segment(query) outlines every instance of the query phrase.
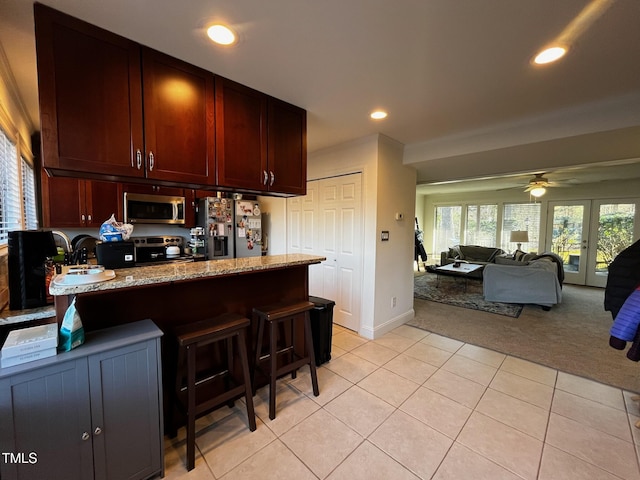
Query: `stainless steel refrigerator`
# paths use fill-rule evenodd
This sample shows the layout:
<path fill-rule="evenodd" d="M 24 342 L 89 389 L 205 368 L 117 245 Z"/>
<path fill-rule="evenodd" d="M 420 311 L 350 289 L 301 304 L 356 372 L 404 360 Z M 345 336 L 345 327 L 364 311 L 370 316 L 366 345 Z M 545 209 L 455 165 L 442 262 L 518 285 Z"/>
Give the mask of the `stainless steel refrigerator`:
<path fill-rule="evenodd" d="M 262 254 L 262 234 L 261 213 L 259 203 L 254 200 L 236 200 L 234 210 L 235 215 L 234 224 L 234 233 L 235 255 L 237 258 L 259 256 Z"/>
<path fill-rule="evenodd" d="M 229 198 L 208 197 L 200 200 L 198 208 L 198 226 L 203 226 L 206 239 L 206 251 L 207 259 L 223 259 L 234 258 L 234 204 L 233 200 Z"/>

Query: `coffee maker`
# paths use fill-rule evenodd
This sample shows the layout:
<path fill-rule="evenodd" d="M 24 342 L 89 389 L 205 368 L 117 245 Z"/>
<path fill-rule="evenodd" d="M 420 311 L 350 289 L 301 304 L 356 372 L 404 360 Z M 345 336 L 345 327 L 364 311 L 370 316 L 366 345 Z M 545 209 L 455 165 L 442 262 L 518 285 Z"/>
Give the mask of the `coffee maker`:
<path fill-rule="evenodd" d="M 53 257 L 57 255 L 57 249 L 52 231 L 40 231 L 27 230 L 23 231 L 12 231 L 8 232 L 9 310 L 22 310 L 48 305 L 46 286 L 46 273 L 45 262 L 48 257 Z"/>

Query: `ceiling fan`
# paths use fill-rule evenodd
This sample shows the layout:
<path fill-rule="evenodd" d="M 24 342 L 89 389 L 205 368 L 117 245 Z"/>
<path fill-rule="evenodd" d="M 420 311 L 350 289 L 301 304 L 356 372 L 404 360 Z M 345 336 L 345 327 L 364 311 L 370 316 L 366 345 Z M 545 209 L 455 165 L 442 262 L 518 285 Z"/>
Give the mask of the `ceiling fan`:
<path fill-rule="evenodd" d="M 528 185 L 524 191 L 529 193 L 533 196 L 537 198 L 545 194 L 548 187 L 553 186 L 553 183 L 549 181 L 545 176 L 544 178 L 545 173 L 541 173 L 539 174 L 535 174 L 534 178 L 529 181 Z"/>

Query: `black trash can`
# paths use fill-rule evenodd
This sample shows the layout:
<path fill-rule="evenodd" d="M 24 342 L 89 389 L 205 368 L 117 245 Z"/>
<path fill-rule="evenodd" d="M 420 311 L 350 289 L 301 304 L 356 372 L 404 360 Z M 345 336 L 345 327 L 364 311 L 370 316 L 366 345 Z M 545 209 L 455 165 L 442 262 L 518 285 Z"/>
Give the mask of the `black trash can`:
<path fill-rule="evenodd" d="M 309 296 L 309 302 L 315 303 L 315 307 L 310 311 L 310 315 L 316 366 L 331 360 L 331 345 L 333 317 L 333 309 L 335 305 L 335 301 L 313 296 Z"/>

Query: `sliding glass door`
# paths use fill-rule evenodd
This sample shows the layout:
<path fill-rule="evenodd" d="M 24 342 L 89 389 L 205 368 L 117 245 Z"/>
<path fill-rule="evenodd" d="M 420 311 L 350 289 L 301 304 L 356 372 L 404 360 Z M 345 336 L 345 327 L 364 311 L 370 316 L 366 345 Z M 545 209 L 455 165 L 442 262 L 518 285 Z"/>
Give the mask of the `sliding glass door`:
<path fill-rule="evenodd" d="M 599 287 L 605 287 L 608 273 L 608 266 L 615 257 L 638 237 L 637 230 L 640 199 L 625 200 L 608 200 L 549 202 L 546 249 L 563 257 L 566 283 Z"/>

